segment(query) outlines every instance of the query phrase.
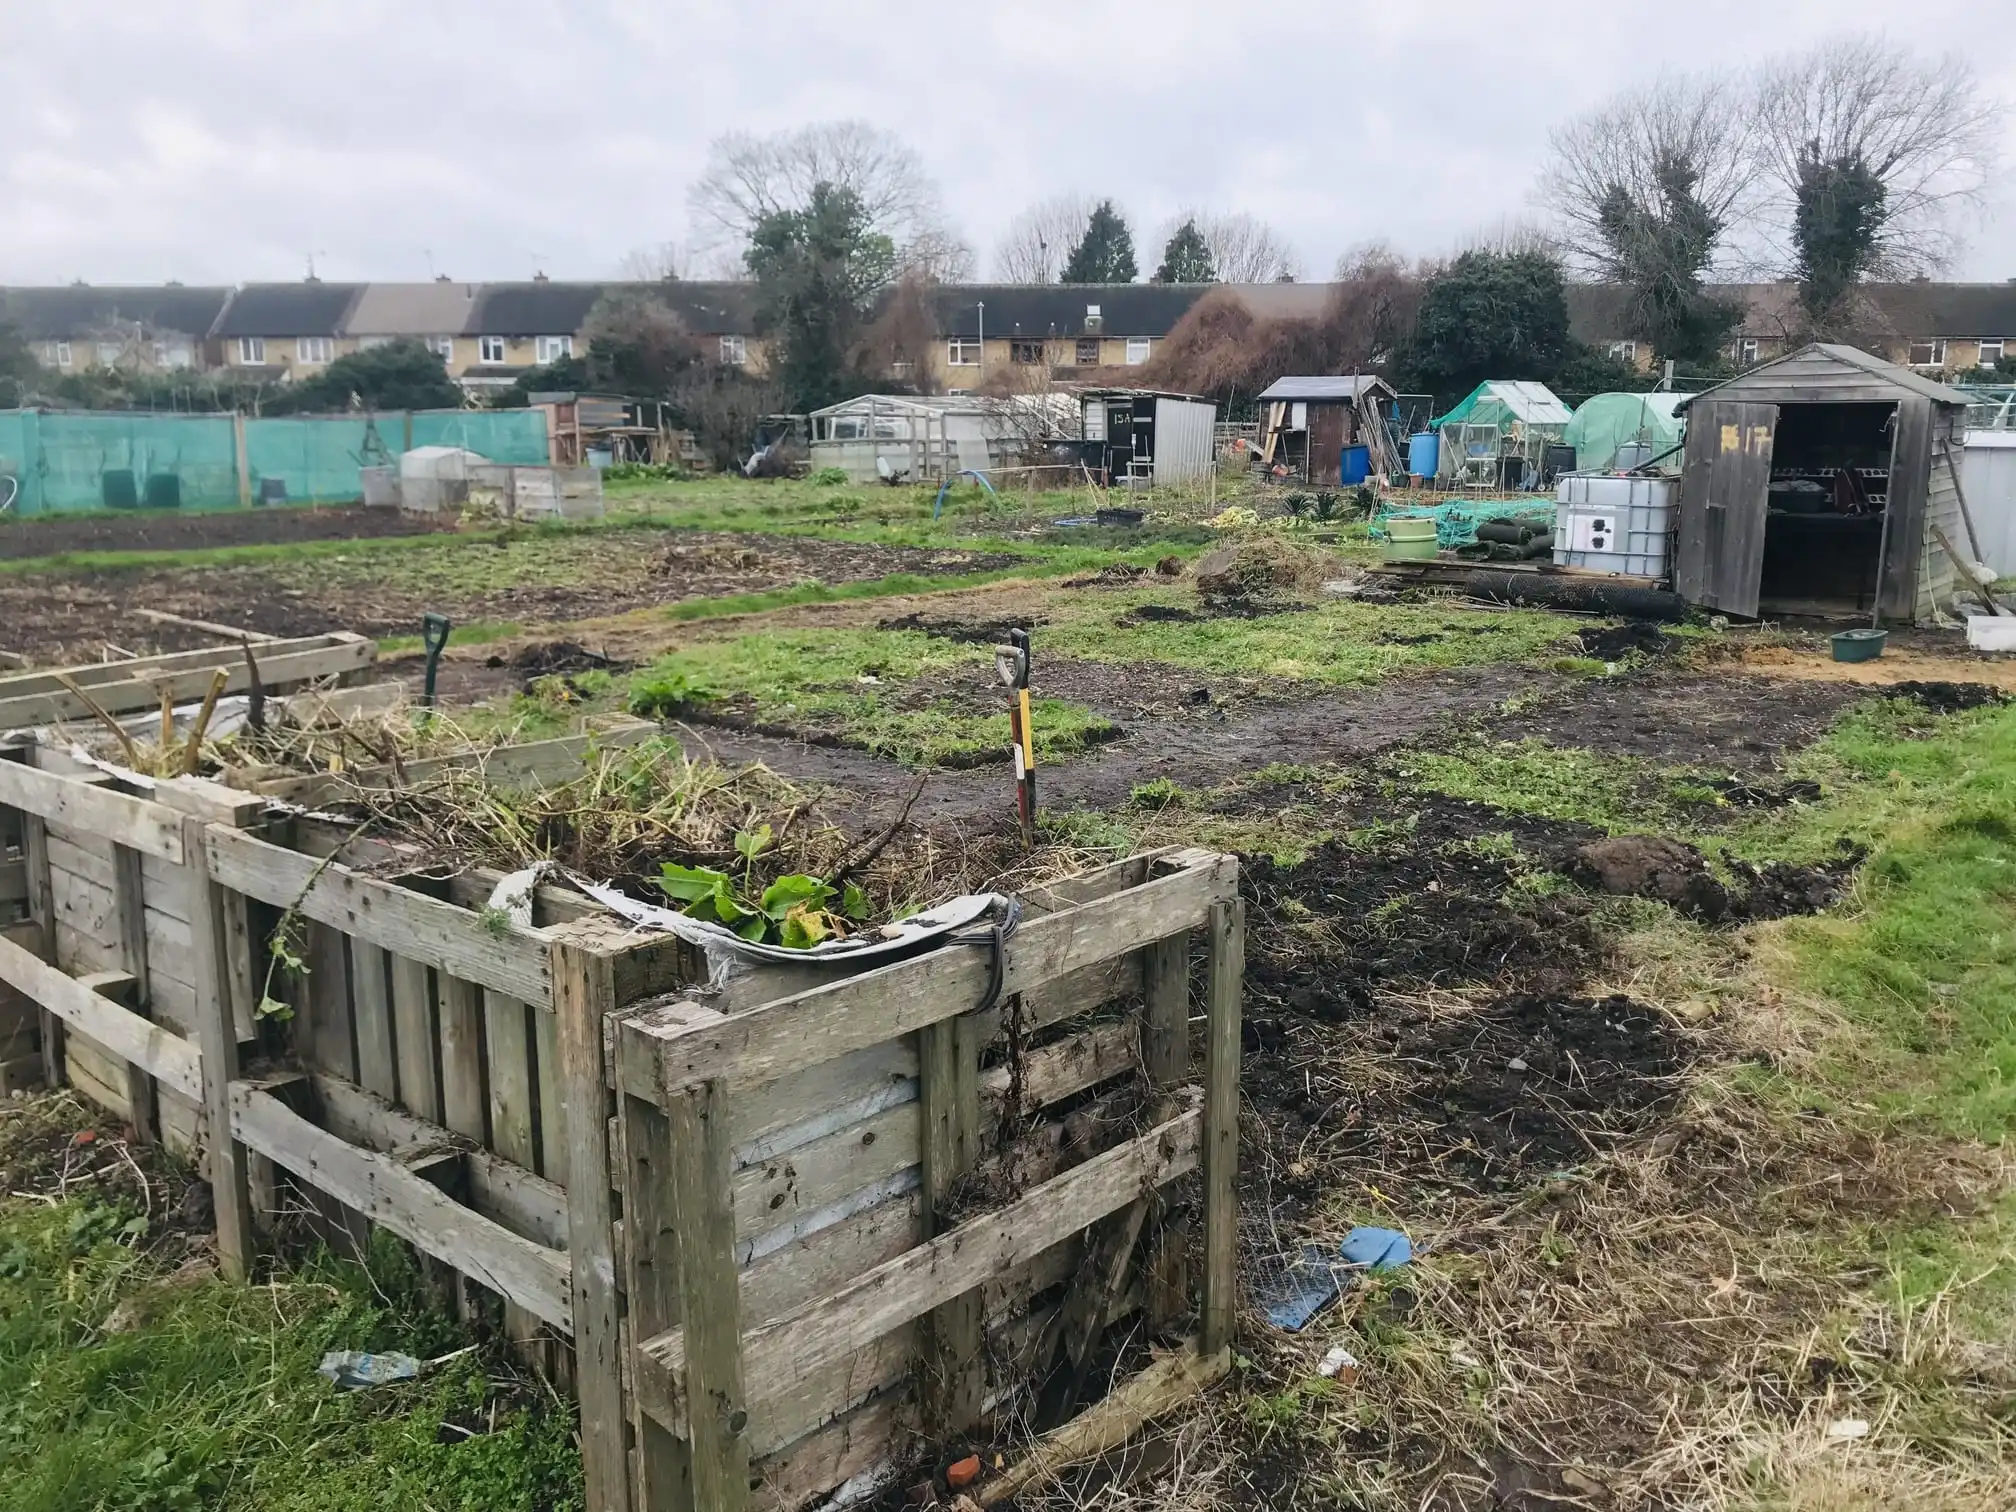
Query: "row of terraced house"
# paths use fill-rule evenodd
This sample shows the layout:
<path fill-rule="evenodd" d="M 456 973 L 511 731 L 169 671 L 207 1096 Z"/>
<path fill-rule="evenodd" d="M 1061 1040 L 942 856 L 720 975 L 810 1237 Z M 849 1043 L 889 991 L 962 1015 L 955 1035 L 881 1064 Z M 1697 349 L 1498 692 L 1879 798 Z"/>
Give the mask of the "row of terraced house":
<path fill-rule="evenodd" d="M 673 310 L 709 360 L 760 372 L 767 358 L 753 283 L 674 281 L 649 284 L 547 280 L 468 284 L 444 278 L 422 283 L 264 283 L 235 287 L 83 285 L 0 288 L 0 321 L 14 326 L 48 369 L 233 370 L 283 380 L 311 375 L 346 354 L 398 339 L 420 340 L 441 356 L 449 372 L 473 394 L 508 386 L 527 370 L 585 350 L 590 313 L 606 294 L 645 289 Z M 934 290 L 933 386 L 952 394 L 972 389 L 1003 368 L 1046 366 L 1061 380 L 1077 370 L 1142 366 L 1194 303 L 1212 288 L 1227 288 L 1264 319 L 1319 316 L 1330 296 L 1329 284 L 1135 285 L 947 285 Z M 1858 344 L 1919 371 L 1947 376 L 2000 362 L 2016 337 L 2016 280 L 2000 283 L 1917 282 L 1865 286 Z M 1787 284 L 1728 285 L 1746 311 L 1726 351 L 1742 367 L 1780 353 L 1800 340 L 1796 291 Z M 1570 329 L 1575 336 L 1646 368 L 1660 355 L 1632 334 L 1619 291 L 1599 284 L 1569 285 Z"/>

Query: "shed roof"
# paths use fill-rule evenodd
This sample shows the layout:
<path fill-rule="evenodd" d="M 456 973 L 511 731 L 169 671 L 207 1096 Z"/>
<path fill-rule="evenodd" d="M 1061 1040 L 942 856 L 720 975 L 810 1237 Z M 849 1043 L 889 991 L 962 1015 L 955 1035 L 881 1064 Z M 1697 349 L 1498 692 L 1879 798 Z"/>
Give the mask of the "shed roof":
<path fill-rule="evenodd" d="M 1971 395 L 1853 346 L 1816 342 L 1762 364 L 1737 377 L 1687 398 L 1677 407 L 1681 412 L 1707 396 L 1777 398 L 1779 402 L 1824 402 L 1831 390 L 1840 390 L 1839 399 L 1862 398 L 1869 391 L 1913 394 L 1943 405 L 1964 407 L 1971 402 Z M 1792 394 L 1795 389 L 1815 392 Z"/>
<path fill-rule="evenodd" d="M 354 336 L 438 336 L 466 334 L 481 286 L 442 280 L 421 283 L 373 283 L 366 285 L 344 322 L 344 334 Z"/>
<path fill-rule="evenodd" d="M 1355 402 L 1362 393 L 1375 390 L 1391 397 L 1394 391 L 1385 381 L 1374 375 L 1343 375 L 1339 376 L 1283 376 L 1256 397 L 1261 401 L 1273 400 Z"/>
<path fill-rule="evenodd" d="M 152 331 L 206 338 L 232 295 L 228 287 L 168 285 L 142 286 L 52 286 L 0 288 L 0 322 L 14 325 L 26 341 L 84 338 L 112 325 L 137 322 Z"/>
<path fill-rule="evenodd" d="M 248 337 L 333 336 L 342 334 L 344 318 L 365 286 L 360 284 L 314 282 L 246 285 L 233 296 L 211 333 L 221 338 Z"/>
<path fill-rule="evenodd" d="M 1566 425 L 1572 418 L 1572 412 L 1544 383 L 1514 380 L 1485 380 L 1445 415 L 1433 422 L 1437 425 L 1464 419 L 1482 403 L 1495 402 L 1512 420 L 1529 425 Z"/>

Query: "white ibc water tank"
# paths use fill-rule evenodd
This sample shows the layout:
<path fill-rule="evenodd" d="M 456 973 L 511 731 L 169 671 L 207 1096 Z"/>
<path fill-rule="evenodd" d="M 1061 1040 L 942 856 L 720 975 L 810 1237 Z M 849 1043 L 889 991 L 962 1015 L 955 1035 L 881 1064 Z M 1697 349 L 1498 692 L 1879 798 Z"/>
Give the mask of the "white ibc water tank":
<path fill-rule="evenodd" d="M 1677 495 L 1677 481 L 1666 478 L 1570 474 L 1558 480 L 1554 557 L 1556 564 L 1605 573 L 1661 578 L 1668 574 Z"/>

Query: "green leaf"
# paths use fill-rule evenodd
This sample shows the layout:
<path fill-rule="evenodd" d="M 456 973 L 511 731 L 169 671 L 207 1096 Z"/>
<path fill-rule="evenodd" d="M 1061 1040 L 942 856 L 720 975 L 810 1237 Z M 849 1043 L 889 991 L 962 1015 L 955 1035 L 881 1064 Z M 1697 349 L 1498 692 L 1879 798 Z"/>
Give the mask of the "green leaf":
<path fill-rule="evenodd" d="M 770 921 L 764 915 L 751 913 L 745 916 L 735 928 L 737 935 L 753 943 L 762 943 L 767 935 Z"/>
<path fill-rule="evenodd" d="M 790 874 L 777 879 L 764 891 L 760 903 L 761 911 L 773 919 L 780 919 L 797 907 L 820 907 L 834 895 L 834 890 L 818 878 L 803 874 Z"/>
<path fill-rule="evenodd" d="M 864 890 L 858 884 L 848 882 L 842 892 L 842 910 L 848 918 L 857 921 L 865 920 L 869 916 L 870 906 L 868 898 Z"/>
<path fill-rule="evenodd" d="M 697 902 L 713 894 L 730 882 L 727 874 L 707 868 L 688 867 L 669 862 L 663 864 L 657 885 L 673 899 L 688 902 Z"/>
<path fill-rule="evenodd" d="M 727 879 L 723 878 L 706 901 L 710 904 L 718 921 L 726 925 L 734 926 L 741 920 L 750 915 L 750 911 L 736 898 Z"/>
<path fill-rule="evenodd" d="M 833 931 L 830 916 L 817 909 L 798 907 L 786 914 L 780 926 L 780 943 L 791 949 L 808 949 L 831 937 Z"/>
<path fill-rule="evenodd" d="M 767 823 L 759 825 L 754 831 L 742 831 L 737 834 L 734 842 L 737 853 L 747 862 L 752 862 L 771 847 L 774 837 L 772 827 Z"/>

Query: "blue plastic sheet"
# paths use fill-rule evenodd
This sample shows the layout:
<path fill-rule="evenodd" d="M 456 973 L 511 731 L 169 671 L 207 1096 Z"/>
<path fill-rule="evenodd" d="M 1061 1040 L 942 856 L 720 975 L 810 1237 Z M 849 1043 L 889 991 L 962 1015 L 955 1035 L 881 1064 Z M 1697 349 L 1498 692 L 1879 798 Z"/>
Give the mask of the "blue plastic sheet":
<path fill-rule="evenodd" d="M 1397 1269 L 1412 1261 L 1411 1243 L 1402 1232 L 1386 1228 L 1365 1226 L 1354 1228 L 1334 1251 L 1321 1244 L 1305 1244 L 1297 1255 L 1256 1289 L 1270 1322 L 1287 1332 L 1299 1332 L 1319 1311 L 1357 1281 L 1361 1274 Z"/>

